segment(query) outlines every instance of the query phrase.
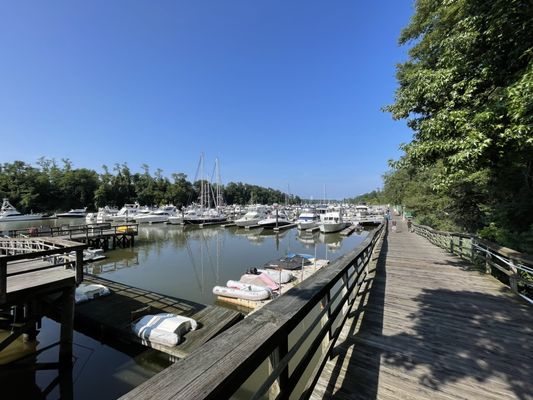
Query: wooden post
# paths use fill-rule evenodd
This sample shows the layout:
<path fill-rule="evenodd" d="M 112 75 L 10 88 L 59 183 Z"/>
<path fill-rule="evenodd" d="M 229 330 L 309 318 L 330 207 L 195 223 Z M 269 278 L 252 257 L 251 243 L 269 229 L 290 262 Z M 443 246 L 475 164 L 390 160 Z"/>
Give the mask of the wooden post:
<path fill-rule="evenodd" d="M 511 289 L 513 292 L 518 293 L 518 271 L 512 259 L 509 260 L 512 275 L 509 276 L 509 281 Z"/>
<path fill-rule="evenodd" d="M 487 245 L 486 247 L 485 256 L 485 271 L 487 274 L 491 274 L 490 256 Z"/>
<path fill-rule="evenodd" d="M 74 313 L 75 301 L 75 286 L 73 285 L 65 289 L 62 294 L 61 322 L 60 335 L 60 343 L 59 360 L 62 367 L 67 368 L 72 368 L 72 360 L 73 352 L 72 354 L 73 334 Z"/>
<path fill-rule="evenodd" d="M 4 259 L 0 258 L 0 304 L 5 302 L 6 301 L 7 293 L 7 261 Z"/>
<path fill-rule="evenodd" d="M 79 285 L 83 280 L 83 251 L 84 250 L 80 249 L 76 251 L 75 274 L 75 280 L 77 285 Z"/>
<path fill-rule="evenodd" d="M 268 393 L 268 399 L 276 399 L 280 395 L 281 399 L 285 397 L 283 394 L 287 389 L 289 377 L 288 372 L 288 366 L 283 369 L 280 375 L 272 385 Z M 277 348 L 273 351 L 269 357 L 269 374 L 278 366 L 280 361 L 285 357 L 288 352 L 288 338 L 286 335 L 281 341 Z"/>

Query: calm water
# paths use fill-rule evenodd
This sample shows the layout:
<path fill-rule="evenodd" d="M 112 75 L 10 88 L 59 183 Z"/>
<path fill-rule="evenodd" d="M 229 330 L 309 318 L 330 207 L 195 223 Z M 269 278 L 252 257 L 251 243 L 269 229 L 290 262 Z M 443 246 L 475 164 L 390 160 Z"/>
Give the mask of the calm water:
<path fill-rule="evenodd" d="M 238 279 L 245 270 L 291 253 L 305 253 L 332 260 L 355 248 L 367 236 L 364 232 L 344 238 L 337 234 L 301 234 L 295 229 L 277 233 L 269 231 L 214 227 L 204 229 L 156 224 L 141 227 L 134 248 L 109 251 L 105 260 L 87 265 L 87 271 L 115 281 L 204 304 L 213 304 L 215 300 L 211 290 L 216 284 L 223 284 L 230 279 Z M 151 350 L 136 353 L 129 349 L 113 347 L 76 332 L 74 340 L 75 362 L 72 375 L 63 376 L 63 390 L 73 393 L 75 399 L 97 399 L 115 398 L 127 392 L 169 365 L 167 356 Z M 8 393 L 8 398 L 37 398 L 35 394 L 21 394 L 20 389 L 21 385 L 36 392 L 45 391 L 58 375 L 56 370 L 8 374 L 0 370 L 1 394 Z M 59 219 L 53 220 L 0 224 L 0 231 L 43 225 L 82 224 L 86 222 L 82 219 Z M 45 318 L 39 335 L 37 349 L 42 349 L 59 339 L 59 325 Z M 34 360 L 41 363 L 57 360 L 58 347 L 54 346 L 42 353 Z M 48 398 L 60 398 L 60 386 L 55 384 L 50 390 Z"/>

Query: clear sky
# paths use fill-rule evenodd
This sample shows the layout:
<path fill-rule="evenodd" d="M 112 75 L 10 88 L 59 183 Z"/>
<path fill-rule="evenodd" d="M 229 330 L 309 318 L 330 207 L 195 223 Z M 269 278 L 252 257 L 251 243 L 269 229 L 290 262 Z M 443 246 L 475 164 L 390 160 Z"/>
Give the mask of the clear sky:
<path fill-rule="evenodd" d="M 412 0 L 357 1 L 353 0 L 197 0 L 86 0 L 5 1 L 0 4 L 0 163 L 21 160 L 34 164 L 40 156 L 58 159 L 69 158 L 75 166 L 102 170 L 100 166 L 126 162 L 135 173 L 146 162 L 153 172 L 160 167 L 168 177 L 173 172 L 183 172 L 193 180 L 201 152 L 205 153 L 206 172 L 212 170 L 216 156 L 220 159 L 222 182 L 246 182 L 290 192 L 305 197 L 322 198 L 325 184 L 328 198 L 352 197 L 382 186 L 381 175 L 388 169 L 387 161 L 400 155 L 398 144 L 411 140 L 411 133 L 403 121 L 396 122 L 379 108 L 392 102 L 396 86 L 395 65 L 406 59 L 406 49 L 397 45 L 400 30 L 406 26 L 413 11 Z"/>

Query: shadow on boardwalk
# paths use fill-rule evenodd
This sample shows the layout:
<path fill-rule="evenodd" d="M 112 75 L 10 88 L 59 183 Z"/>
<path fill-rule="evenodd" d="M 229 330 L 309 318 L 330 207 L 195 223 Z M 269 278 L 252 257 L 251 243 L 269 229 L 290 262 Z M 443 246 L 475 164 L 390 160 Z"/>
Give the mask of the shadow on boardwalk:
<path fill-rule="evenodd" d="M 354 319 L 345 340 L 337 346 L 330 362 L 330 378 L 324 389 L 324 397 L 337 399 L 414 398 L 460 398 L 499 399 L 504 398 L 533 399 L 533 382 L 530 374 L 533 363 L 533 316 L 531 307 L 507 293 L 485 293 L 473 290 L 450 289 L 434 287 L 422 288 L 411 298 L 399 288 L 391 296 L 385 285 L 390 284 L 410 286 L 412 282 L 387 279 L 387 256 L 388 242 L 385 238 L 374 276 L 368 280 L 359 308 L 354 311 Z M 464 271 L 472 268 L 458 261 L 447 265 Z M 389 275 L 397 273 L 389 266 Z M 501 287 L 501 292 L 507 292 L 506 288 Z M 465 280 L 470 278 L 465 271 Z"/>

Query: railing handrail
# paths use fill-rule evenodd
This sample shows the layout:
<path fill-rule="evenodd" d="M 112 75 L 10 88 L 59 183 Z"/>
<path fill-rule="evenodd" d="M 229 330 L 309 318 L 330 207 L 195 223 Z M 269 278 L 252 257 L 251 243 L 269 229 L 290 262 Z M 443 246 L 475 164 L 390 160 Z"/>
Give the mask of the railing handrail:
<path fill-rule="evenodd" d="M 53 238 L 49 239 L 43 238 L 1 238 L 0 242 L 5 248 L 0 247 L 1 250 L 16 252 L 16 254 L 0 254 L 0 304 L 6 301 L 7 289 L 7 278 L 11 275 L 7 273 L 8 262 L 24 260 L 30 260 L 39 258 L 52 257 L 53 263 L 49 266 L 37 269 L 45 269 L 60 266 L 74 266 L 76 284 L 82 283 L 83 277 L 83 250 L 88 247 L 85 243 L 69 242 L 62 239 Z M 9 242 L 15 243 L 17 242 L 28 247 L 5 246 Z M 68 254 L 75 251 L 75 260 L 71 260 Z M 19 275 L 31 272 L 35 270 L 29 270 L 15 274 Z M 60 258 L 60 263 L 56 262 L 56 257 Z M 37 249 L 31 247 L 32 243 Z M 42 246 L 41 250 L 37 246 Z M 48 249 L 43 250 L 44 246 Z"/>
<path fill-rule="evenodd" d="M 526 300 L 533 303 L 533 299 L 528 294 L 532 286 L 530 278 L 526 279 L 525 276 L 529 276 L 533 277 L 533 256 L 508 248 L 470 234 L 439 231 L 423 225 L 413 224 L 413 228 L 415 232 L 425 237 L 433 243 L 474 263 L 479 260 L 485 263 L 485 272 L 490 273 L 495 269 L 506 275 L 509 280 L 509 285 L 513 291 Z M 524 286 L 524 290 L 520 291 L 520 284 Z M 522 275 L 518 272 L 529 275 Z"/>
<path fill-rule="evenodd" d="M 387 226 L 382 223 L 353 251 L 334 261 L 327 267 L 321 269 L 274 301 L 267 304 L 240 322 L 194 351 L 185 359 L 173 365 L 124 396 L 124 398 L 145 398 L 153 396 L 154 384 L 171 385 L 173 389 L 158 393 L 158 398 L 171 398 L 178 395 L 182 398 L 209 399 L 230 397 L 264 362 L 269 362 L 271 366 L 269 375 L 260 387 L 259 396 L 276 386 L 278 398 L 288 398 L 301 379 L 312 359 L 321 348 L 325 339 L 329 337 L 329 343 L 313 371 L 313 376 L 305 382 L 303 397 L 309 397 L 308 383 L 313 382 L 325 363 L 355 300 L 357 293 L 363 282 L 376 243 Z M 296 342 L 289 348 L 289 335 L 304 323 L 309 325 L 302 326 L 303 334 L 290 338 Z M 309 339 L 312 343 L 305 350 L 301 346 Z M 295 354 L 305 351 L 299 360 L 295 360 Z M 316 327 L 321 327 L 315 337 L 311 336 Z M 289 363 L 296 363 L 289 374 Z M 327 322 L 322 321 L 327 315 Z M 341 323 L 334 328 L 336 322 Z M 312 322 L 305 319 L 312 318 Z"/>

